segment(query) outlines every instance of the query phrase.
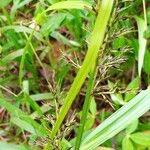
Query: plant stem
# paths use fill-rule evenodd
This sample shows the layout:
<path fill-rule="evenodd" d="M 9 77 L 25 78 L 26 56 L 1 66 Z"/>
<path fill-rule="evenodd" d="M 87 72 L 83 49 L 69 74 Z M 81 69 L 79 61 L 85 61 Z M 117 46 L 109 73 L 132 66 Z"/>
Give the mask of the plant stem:
<path fill-rule="evenodd" d="M 80 125 L 79 126 L 78 135 L 76 141 L 75 149 L 78 150 L 79 150 L 82 138 L 83 132 L 84 132 L 84 128 L 86 121 L 90 105 L 92 96 L 91 96 L 94 84 L 94 79 L 95 69 L 91 74 L 90 72 L 89 79 L 87 89 L 84 103 L 83 108 L 81 119 Z"/>

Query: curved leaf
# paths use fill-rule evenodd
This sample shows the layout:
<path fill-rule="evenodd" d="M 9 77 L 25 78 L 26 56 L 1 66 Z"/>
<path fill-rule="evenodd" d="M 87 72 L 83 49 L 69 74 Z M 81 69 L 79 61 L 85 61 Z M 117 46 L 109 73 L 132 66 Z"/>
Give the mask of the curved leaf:
<path fill-rule="evenodd" d="M 83 1 L 79 1 L 76 0 L 72 1 L 62 1 L 54 4 L 49 7 L 46 11 L 54 10 L 63 9 L 83 9 L 87 8 L 92 9 L 92 7 L 90 3 Z"/>
<path fill-rule="evenodd" d="M 131 137 L 129 138 L 133 139 L 131 140 L 138 144 L 141 145 L 146 146 L 150 146 L 150 134 L 145 134 L 141 132 L 132 134 L 131 133 Z"/>

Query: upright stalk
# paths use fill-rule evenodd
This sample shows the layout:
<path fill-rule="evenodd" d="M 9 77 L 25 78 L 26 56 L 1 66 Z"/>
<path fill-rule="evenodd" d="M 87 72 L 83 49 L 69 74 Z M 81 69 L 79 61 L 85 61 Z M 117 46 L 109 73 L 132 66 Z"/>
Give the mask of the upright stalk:
<path fill-rule="evenodd" d="M 89 109 L 92 97 L 92 92 L 94 84 L 95 69 L 94 71 L 90 73 L 89 78 L 87 89 L 84 103 L 83 108 L 81 119 L 78 132 L 77 131 L 77 136 L 75 148 L 77 150 L 79 150 L 83 134 L 85 125 L 86 122 Z"/>

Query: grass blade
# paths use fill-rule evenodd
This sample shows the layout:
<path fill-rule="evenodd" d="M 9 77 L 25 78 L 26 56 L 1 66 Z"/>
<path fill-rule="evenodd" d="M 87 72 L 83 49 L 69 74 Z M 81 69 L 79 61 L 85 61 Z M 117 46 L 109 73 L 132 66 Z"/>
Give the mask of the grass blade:
<path fill-rule="evenodd" d="M 36 101 L 45 100 L 53 99 L 54 97 L 55 96 L 51 93 L 40 93 L 38 94 L 30 95 L 31 98 Z"/>
<path fill-rule="evenodd" d="M 83 108 L 81 119 L 80 123 L 77 137 L 76 142 L 76 150 L 79 150 L 82 138 L 83 132 L 84 132 L 84 128 L 87 117 L 87 116 L 89 109 L 92 96 L 91 96 L 94 83 L 94 71 L 92 74 L 91 72 L 88 83 L 87 90 L 84 103 Z"/>
<path fill-rule="evenodd" d="M 36 135 L 36 131 L 33 126 L 29 123 L 23 120 L 18 117 L 13 117 L 10 119 L 10 123 L 11 122 L 19 127 L 24 130 L 30 132 L 28 133 L 33 133 L 31 134 Z"/>
<path fill-rule="evenodd" d="M 150 109 L 150 104 L 149 106 L 150 100 L 150 89 L 146 89 L 148 90 L 143 91 L 134 98 L 131 101 L 121 108 L 111 116 L 107 119 L 93 131 L 83 140 L 81 147 L 82 150 L 87 150 L 85 149 L 92 150 L 98 146 L 114 136 L 122 130 L 126 128 L 130 123 L 141 116 Z"/>
<path fill-rule="evenodd" d="M 0 32 L 3 32 L 1 33 L 6 32 L 10 30 L 13 30 L 17 33 L 25 33 L 32 34 L 33 30 L 34 29 L 21 25 L 8 25 L 10 26 L 5 26 L 1 28 L 0 27 Z M 44 42 L 44 40 L 41 34 L 42 33 L 40 33 L 36 31 L 34 31 L 33 36 L 38 40 L 42 42 Z"/>
<path fill-rule="evenodd" d="M 138 25 L 138 29 L 139 43 L 138 58 L 138 72 L 139 76 L 141 76 L 141 72 L 143 65 L 144 59 L 144 55 L 145 53 L 147 40 L 144 38 L 144 32 L 146 31 L 147 27 L 146 23 L 145 22 L 142 18 L 138 17 L 136 17 L 137 25 Z"/>
<path fill-rule="evenodd" d="M 119 110 L 112 114 L 109 118 L 109 119 L 106 120 L 108 121 L 103 122 L 103 124 L 97 128 L 95 128 L 97 129 L 93 131 L 93 134 L 97 135 L 95 134 L 99 133 L 96 131 L 101 130 L 106 127 L 112 124 L 114 120 L 118 120 L 119 117 L 125 113 L 127 108 L 130 109 L 131 109 L 133 105 L 134 105 L 138 102 L 140 102 L 140 100 L 144 98 L 148 93 L 148 90 L 144 91 L 143 91 L 139 94 L 137 95 L 139 96 L 134 97 L 132 101 L 130 101 L 130 106 L 129 103 L 128 104 L 129 106 L 125 105 L 125 106 L 120 109 L 122 110 Z M 84 140 L 86 143 L 86 139 L 87 141 L 92 137 L 89 136 Z"/>
<path fill-rule="evenodd" d="M 92 7 L 90 3 L 84 1 L 80 1 L 76 0 L 77 1 L 63 1 L 55 3 L 47 8 L 47 9 L 40 14 L 39 13 L 36 17 L 36 21 L 38 22 L 42 22 L 39 20 L 43 20 L 42 19 L 45 15 L 46 12 L 54 10 L 67 9 L 83 9 L 87 8 L 87 9 L 92 11 Z"/>
<path fill-rule="evenodd" d="M 18 57 L 22 56 L 23 52 L 23 49 L 21 49 L 16 51 L 15 51 L 9 54 L 2 59 L 2 62 L 5 64 L 11 63 L 10 62 Z"/>
<path fill-rule="evenodd" d="M 10 143 L 4 142 L 0 142 L 0 150 L 30 150 L 24 146 Z"/>
<path fill-rule="evenodd" d="M 58 116 L 58 118 L 56 122 L 53 127 L 51 134 L 51 138 L 54 138 L 56 134 L 59 129 L 62 122 L 68 111 L 71 106 L 71 105 L 79 91 L 84 82 L 86 78 L 97 58 L 100 46 L 101 46 L 103 41 L 106 29 L 110 15 L 113 5 L 113 0 L 103 0 L 100 8 L 98 14 L 93 32 L 92 31 L 90 42 L 88 47 L 88 51 L 85 58 L 82 66 L 78 72 L 76 77 L 70 89 L 62 107 Z"/>
<path fill-rule="evenodd" d="M 88 8 L 92 10 L 92 7 L 90 3 L 83 1 L 77 1 L 73 0 L 75 1 L 62 1 L 54 4 L 49 7 L 46 11 L 56 10 L 55 9 L 57 10 L 60 9 L 81 9 Z"/>
<path fill-rule="evenodd" d="M 35 121 L 29 116 L 22 111 L 20 109 L 8 102 L 7 101 L 6 99 L 2 98 L 0 98 L 0 106 L 5 107 L 3 108 L 7 109 L 8 112 L 10 112 L 10 114 L 22 120 L 23 121 L 24 121 L 31 125 L 30 126 L 34 127 L 31 129 L 34 129 L 37 135 L 38 136 L 43 136 L 41 137 L 46 136 L 47 136 L 48 133 L 46 129 L 41 125 Z M 19 123 L 21 124 L 18 124 L 19 127 L 19 126 L 23 123 Z M 24 130 L 27 128 L 23 128 Z"/>
<path fill-rule="evenodd" d="M 34 28 L 32 32 L 33 33 L 31 33 L 29 38 L 26 43 L 25 47 L 23 48 L 23 52 L 20 63 L 19 68 L 19 80 L 20 86 L 22 86 L 22 82 L 24 74 L 23 71 L 24 73 L 24 67 L 27 51 L 28 53 L 29 48 L 29 44 L 32 39 L 34 32 Z"/>
<path fill-rule="evenodd" d="M 37 102 L 32 99 L 29 95 L 25 93 L 24 96 L 25 101 L 29 103 L 33 110 L 37 112 L 39 116 L 42 116 L 43 114 L 41 110 L 39 104 L 38 106 Z"/>

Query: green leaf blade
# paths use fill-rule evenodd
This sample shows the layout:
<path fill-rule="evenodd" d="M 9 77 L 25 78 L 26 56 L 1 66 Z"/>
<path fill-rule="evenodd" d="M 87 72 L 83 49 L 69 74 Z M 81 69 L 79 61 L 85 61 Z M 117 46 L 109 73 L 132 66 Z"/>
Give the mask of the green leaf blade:
<path fill-rule="evenodd" d="M 131 140 L 130 140 L 128 136 L 127 136 L 123 139 L 122 144 L 122 150 L 134 150 L 133 144 Z"/>
<path fill-rule="evenodd" d="M 146 31 L 147 27 L 146 23 L 145 22 L 142 18 L 138 17 L 136 17 L 137 25 L 138 25 L 138 29 L 139 43 L 138 58 L 138 72 L 139 76 L 141 76 L 142 66 L 143 68 L 144 56 L 146 48 L 147 41 L 144 37 L 144 32 Z"/>
<path fill-rule="evenodd" d="M 59 129 L 62 122 L 68 111 L 71 106 L 72 103 L 77 95 L 87 76 L 90 71 L 95 65 L 94 65 L 96 61 L 98 55 L 99 49 L 102 44 L 104 37 L 106 29 L 113 5 L 114 0 L 103 0 L 101 6 L 101 7 L 99 10 L 98 16 L 96 20 L 94 29 L 91 35 L 91 37 L 90 42 L 88 47 L 88 51 L 85 58 L 82 66 L 78 72 L 76 77 L 69 91 L 67 96 L 61 109 L 57 120 L 52 130 L 51 137 L 53 139 Z M 97 42 L 98 41 L 100 42 Z"/>
<path fill-rule="evenodd" d="M 0 150 L 30 150 L 24 146 L 10 143 L 4 142 L 1 141 L 0 144 Z"/>
<path fill-rule="evenodd" d="M 120 109 L 107 119 L 93 131 L 84 139 L 82 144 L 81 146 L 82 150 L 87 150 L 85 149 L 92 150 L 107 140 L 111 138 L 124 129 L 131 123 L 136 119 L 143 115 L 146 112 L 150 109 L 149 102 L 150 104 L 150 89 L 147 90 L 142 92 L 138 95 L 132 100 Z M 146 95 L 142 96 L 144 92 L 144 94 Z"/>
<path fill-rule="evenodd" d="M 149 134 L 145 134 L 141 132 L 137 133 L 131 134 L 131 137 L 129 138 L 133 139 L 131 140 L 140 145 L 146 146 L 150 146 L 150 135 Z"/>
<path fill-rule="evenodd" d="M 75 1 L 62 1 L 54 4 L 50 6 L 49 7 L 46 11 L 54 10 L 65 9 L 83 9 L 87 8 L 92 9 L 92 7 L 90 3 L 83 1 L 79 1 L 75 0 L 77 1 L 73 0 Z"/>

